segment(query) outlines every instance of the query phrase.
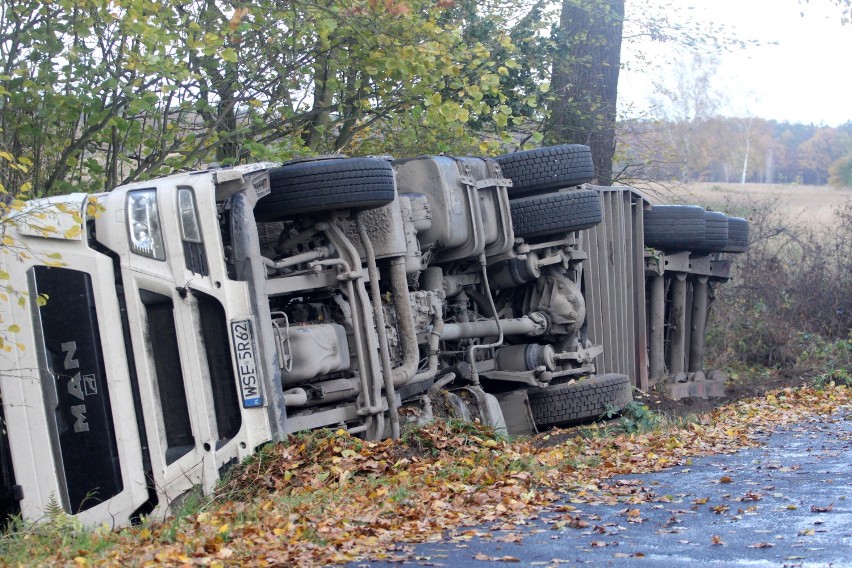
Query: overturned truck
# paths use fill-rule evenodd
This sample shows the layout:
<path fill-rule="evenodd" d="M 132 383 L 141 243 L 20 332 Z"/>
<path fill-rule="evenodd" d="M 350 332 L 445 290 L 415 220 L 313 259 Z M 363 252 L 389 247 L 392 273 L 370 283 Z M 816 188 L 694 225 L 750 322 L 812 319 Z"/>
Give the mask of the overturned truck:
<path fill-rule="evenodd" d="M 19 248 L 2 259 L 7 290 L 23 300 L 2 303 L 2 322 L 15 322 L 6 335 L 0 387 L 4 428 L 0 457 L 1 513 L 37 520 L 58 506 L 87 523 L 127 524 L 145 515 L 160 514 L 195 485 L 211 491 L 225 468 L 291 432 L 320 427 L 340 428 L 372 440 L 398 435 L 403 426 L 445 416 L 481 420 L 503 433 L 522 433 L 597 416 L 628 404 L 633 387 L 645 389 L 671 375 L 686 384 L 702 382 L 703 330 L 714 286 L 728 279 L 730 268 L 722 253 L 746 250 L 748 224 L 703 209 L 678 206 L 653 208 L 635 189 L 588 186 L 595 173 L 587 146 L 565 145 L 487 158 L 435 156 L 406 159 L 323 157 L 278 165 L 265 163 L 193 172 L 122 186 L 102 195 L 74 194 L 32 202 L 7 228 Z"/>

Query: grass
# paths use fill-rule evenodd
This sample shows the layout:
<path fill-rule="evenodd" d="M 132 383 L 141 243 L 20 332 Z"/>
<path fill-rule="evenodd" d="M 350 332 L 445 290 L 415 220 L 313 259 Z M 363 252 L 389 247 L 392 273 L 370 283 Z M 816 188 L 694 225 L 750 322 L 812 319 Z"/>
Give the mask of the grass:
<path fill-rule="evenodd" d="M 685 200 L 726 212 L 732 215 L 746 215 L 757 204 L 775 203 L 778 212 L 783 218 L 813 226 L 822 226 L 831 225 L 834 221 L 834 211 L 844 203 L 852 198 L 852 189 L 839 189 L 828 186 L 815 186 L 747 183 L 742 184 L 693 183 L 686 186 L 682 194 Z"/>

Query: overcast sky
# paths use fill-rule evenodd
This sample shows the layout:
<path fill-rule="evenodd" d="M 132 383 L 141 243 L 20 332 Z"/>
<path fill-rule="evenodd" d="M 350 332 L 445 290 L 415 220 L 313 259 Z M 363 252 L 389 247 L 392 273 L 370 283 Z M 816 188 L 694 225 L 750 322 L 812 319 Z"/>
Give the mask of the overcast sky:
<path fill-rule="evenodd" d="M 772 119 L 837 126 L 852 120 L 852 25 L 841 25 L 841 11 L 829 0 L 812 0 L 808 3 L 792 0 L 671 0 L 670 4 L 695 7 L 690 12 L 696 17 L 705 18 L 735 30 L 738 38 L 760 40 L 763 45 L 720 55 L 720 64 L 714 80 L 715 89 L 725 92 L 728 101 L 720 113 L 729 116 L 751 116 Z M 619 89 L 622 106 L 631 105 L 638 111 L 648 109 L 653 90 L 648 73 L 640 69 L 632 70 L 629 65 L 621 74 Z M 680 46 L 657 44 L 643 49 L 649 49 L 656 61 L 668 61 Z M 623 59 L 629 63 L 632 55 L 626 43 Z M 667 73 L 665 65 L 659 73 Z"/>

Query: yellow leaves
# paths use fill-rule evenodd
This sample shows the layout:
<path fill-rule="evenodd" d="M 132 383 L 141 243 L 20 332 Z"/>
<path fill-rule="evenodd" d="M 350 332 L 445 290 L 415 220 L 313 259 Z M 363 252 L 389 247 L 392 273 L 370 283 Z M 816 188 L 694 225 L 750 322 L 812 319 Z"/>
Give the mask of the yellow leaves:
<path fill-rule="evenodd" d="M 64 233 L 64 237 L 67 239 L 75 239 L 81 235 L 82 230 L 81 225 L 75 225 L 67 229 Z"/>

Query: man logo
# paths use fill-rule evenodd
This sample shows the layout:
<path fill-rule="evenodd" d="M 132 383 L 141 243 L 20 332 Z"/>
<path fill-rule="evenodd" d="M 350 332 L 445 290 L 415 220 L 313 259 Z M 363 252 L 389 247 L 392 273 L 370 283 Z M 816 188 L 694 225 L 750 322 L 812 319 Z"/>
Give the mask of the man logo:
<path fill-rule="evenodd" d="M 84 402 L 86 394 L 96 394 L 96 389 L 92 392 L 89 382 L 94 387 L 94 377 L 90 375 L 81 378 L 81 374 L 78 370 L 75 375 L 70 379 L 67 385 L 67 389 L 68 393 Z M 70 407 L 71 414 L 76 420 L 74 426 L 74 433 L 89 432 L 89 425 L 86 419 L 86 404 L 81 404 Z M 64 370 L 68 371 L 80 368 L 78 360 L 74 358 L 77 348 L 76 342 L 63 342 L 61 347 L 65 355 L 64 362 Z M 86 390 L 84 391 L 84 380 Z"/>

